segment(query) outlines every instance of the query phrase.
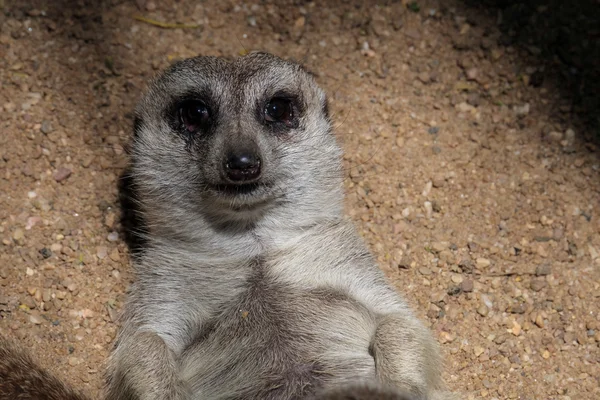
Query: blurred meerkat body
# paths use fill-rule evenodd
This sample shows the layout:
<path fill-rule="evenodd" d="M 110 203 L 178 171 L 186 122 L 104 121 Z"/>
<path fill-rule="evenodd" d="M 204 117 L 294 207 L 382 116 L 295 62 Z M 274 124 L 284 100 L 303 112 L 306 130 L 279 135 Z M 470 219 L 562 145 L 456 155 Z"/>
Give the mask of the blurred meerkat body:
<path fill-rule="evenodd" d="M 351 223 L 343 217 L 341 152 L 332 133 L 325 96 L 309 74 L 298 65 L 264 53 L 254 53 L 231 62 L 219 58 L 201 57 L 178 62 L 155 80 L 137 108 L 130 177 L 145 225 L 145 246 L 134 263 L 136 278 L 124 309 L 122 328 L 109 364 L 108 399 L 300 399 L 360 382 L 391 387 L 417 398 L 444 398 L 439 356 L 430 334 L 386 281 Z"/>
<path fill-rule="evenodd" d="M 10 343 L 6 340 L 0 337 L 0 400 L 89 400 L 85 396 L 71 389 L 47 371 L 39 367 L 26 352 Z"/>

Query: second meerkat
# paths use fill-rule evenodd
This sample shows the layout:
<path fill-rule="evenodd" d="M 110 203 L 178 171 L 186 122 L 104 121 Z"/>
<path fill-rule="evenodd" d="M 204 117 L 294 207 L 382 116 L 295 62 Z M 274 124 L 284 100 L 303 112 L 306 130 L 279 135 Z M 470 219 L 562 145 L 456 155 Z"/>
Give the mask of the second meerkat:
<path fill-rule="evenodd" d="M 298 399 L 358 383 L 389 386 L 418 399 L 441 399 L 447 396 L 441 380 L 439 352 L 432 336 L 388 283 L 351 223 L 344 218 L 341 151 L 333 135 L 324 93 L 301 66 L 265 53 L 253 53 L 232 62 L 210 56 L 178 61 L 156 80 L 138 105 L 132 148 L 131 178 L 145 225 L 145 246 L 134 264 L 136 278 L 124 309 L 123 324 L 109 367 L 108 400 L 257 399 Z"/>

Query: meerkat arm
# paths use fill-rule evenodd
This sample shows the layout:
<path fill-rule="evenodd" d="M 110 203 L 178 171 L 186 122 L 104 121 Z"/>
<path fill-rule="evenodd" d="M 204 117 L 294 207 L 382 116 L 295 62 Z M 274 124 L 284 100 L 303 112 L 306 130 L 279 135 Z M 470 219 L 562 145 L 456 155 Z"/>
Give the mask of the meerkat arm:
<path fill-rule="evenodd" d="M 384 384 L 396 387 L 402 390 L 417 396 L 430 399 L 437 392 L 444 387 L 440 377 L 441 362 L 436 343 L 429 332 L 414 316 L 404 315 L 400 313 L 381 315 L 372 344 L 372 350 L 375 361 L 376 372 L 379 379 Z"/>
<path fill-rule="evenodd" d="M 111 358 L 109 369 L 109 380 L 106 400 L 183 400 L 189 397 L 184 384 L 180 381 L 176 359 L 173 353 L 156 333 L 139 331 L 124 338 L 117 346 Z"/>

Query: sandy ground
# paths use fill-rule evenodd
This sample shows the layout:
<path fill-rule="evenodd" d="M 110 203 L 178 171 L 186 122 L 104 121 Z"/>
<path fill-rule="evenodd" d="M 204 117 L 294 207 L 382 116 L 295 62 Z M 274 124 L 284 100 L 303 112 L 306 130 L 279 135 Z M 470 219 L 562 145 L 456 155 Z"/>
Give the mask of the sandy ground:
<path fill-rule="evenodd" d="M 173 60 L 198 54 L 236 56 L 250 50 L 264 50 L 304 62 L 329 94 L 337 133 L 345 149 L 347 210 L 376 255 L 384 271 L 428 323 L 442 344 L 448 385 L 468 399 L 600 399 L 600 164 L 590 108 L 599 96 L 588 94 L 600 80 L 584 79 L 599 31 L 572 18 L 574 28 L 588 29 L 589 38 L 576 36 L 568 52 L 547 55 L 545 47 L 520 40 L 535 20 L 547 21 L 554 10 L 538 6 L 520 21 L 512 9 L 479 8 L 454 1 L 321 2 L 257 0 L 239 6 L 230 1 L 0 1 L 0 333 L 28 346 L 45 367 L 95 397 L 101 391 L 103 366 L 118 328 L 115 322 L 131 277 L 127 250 L 120 227 L 116 184 L 127 161 L 125 151 L 132 123 L 131 111 L 147 80 Z M 190 26 L 162 28 L 134 17 Z"/>

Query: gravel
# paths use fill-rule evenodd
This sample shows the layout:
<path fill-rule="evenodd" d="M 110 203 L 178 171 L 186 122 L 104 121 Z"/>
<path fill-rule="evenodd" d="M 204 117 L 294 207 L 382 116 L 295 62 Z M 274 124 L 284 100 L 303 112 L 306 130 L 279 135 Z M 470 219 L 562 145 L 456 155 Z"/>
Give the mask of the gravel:
<path fill-rule="evenodd" d="M 143 0 L 61 8 L 51 2 L 8 0 L 0 17 L 0 121 L 3 131 L 0 142 L 0 333 L 24 344 L 54 373 L 95 397 L 102 389 L 102 370 L 118 329 L 117 317 L 132 277 L 118 217 L 118 179 L 126 160 L 126 141 L 132 126 L 133 107 L 146 81 L 173 59 L 201 54 L 236 56 L 244 49 L 261 49 L 306 62 L 329 95 L 332 120 L 346 152 L 344 163 L 347 210 L 390 281 L 403 293 L 440 342 L 445 361 L 445 380 L 466 399 L 600 399 L 600 218 L 600 165 L 591 131 L 580 122 L 578 110 L 554 83 L 574 81 L 584 94 L 595 81 L 553 69 L 578 53 L 581 42 L 569 41 L 571 50 L 547 63 L 534 49 L 517 46 L 518 37 L 500 31 L 525 9 L 519 3 L 491 16 L 452 0 L 443 4 L 418 2 L 419 12 L 408 11 L 405 2 L 353 5 L 339 1 L 278 6 L 271 2 L 158 2 Z M 129 18 L 139 14 L 158 21 L 203 25 L 204 29 L 162 29 Z M 548 21 L 555 10 L 534 8 L 523 30 L 537 21 Z"/>

